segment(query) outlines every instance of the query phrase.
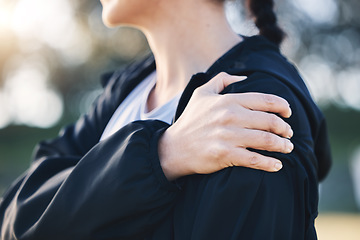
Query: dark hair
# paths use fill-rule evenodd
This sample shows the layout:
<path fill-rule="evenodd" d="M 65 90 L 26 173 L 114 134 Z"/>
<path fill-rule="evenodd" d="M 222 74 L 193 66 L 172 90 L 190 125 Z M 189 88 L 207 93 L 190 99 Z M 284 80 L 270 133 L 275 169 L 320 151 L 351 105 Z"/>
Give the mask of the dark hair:
<path fill-rule="evenodd" d="M 277 22 L 277 18 L 273 9 L 274 7 L 274 0 L 246 0 L 247 7 L 255 18 L 255 24 L 259 30 L 261 35 L 265 37 L 274 43 L 280 45 L 284 38 L 285 34 L 283 30 L 278 26 Z"/>
<path fill-rule="evenodd" d="M 280 45 L 285 37 L 284 31 L 278 26 L 277 22 L 277 18 L 273 9 L 274 7 L 274 0 L 245 0 L 247 8 L 255 19 L 255 24 L 259 30 L 261 35 L 265 37 L 269 40 L 277 45 Z M 215 2 L 223 3 L 227 0 L 215 0 Z"/>

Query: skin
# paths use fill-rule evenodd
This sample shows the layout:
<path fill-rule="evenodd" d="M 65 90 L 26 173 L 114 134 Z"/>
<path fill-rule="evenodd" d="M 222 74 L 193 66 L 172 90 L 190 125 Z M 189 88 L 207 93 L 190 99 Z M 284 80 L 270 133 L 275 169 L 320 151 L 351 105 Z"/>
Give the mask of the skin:
<path fill-rule="evenodd" d="M 159 152 L 160 162 L 167 179 L 173 180 L 182 176 L 198 173 L 212 173 L 231 166 L 241 166 L 270 171 L 278 171 L 283 166 L 279 160 L 264 156 L 247 150 L 249 148 L 289 153 L 293 150 L 293 145 L 289 139 L 293 134 L 291 127 L 276 114 L 286 118 L 291 116 L 291 110 L 286 100 L 273 95 L 254 93 L 220 95 L 221 90 L 231 83 L 244 80 L 244 77 L 232 76 L 225 73 L 220 73 L 206 84 L 196 90 L 181 117 L 170 127 L 166 130 L 159 142 Z M 223 5 L 206 0 L 183 0 L 179 1 L 171 0 L 102 0 L 103 10 L 103 22 L 110 27 L 128 25 L 140 29 L 146 36 L 155 58 L 157 73 L 157 82 L 147 101 L 148 109 L 153 109 L 165 103 L 184 89 L 193 74 L 206 71 L 215 61 L 232 47 L 243 40 L 230 28 L 226 19 Z"/>

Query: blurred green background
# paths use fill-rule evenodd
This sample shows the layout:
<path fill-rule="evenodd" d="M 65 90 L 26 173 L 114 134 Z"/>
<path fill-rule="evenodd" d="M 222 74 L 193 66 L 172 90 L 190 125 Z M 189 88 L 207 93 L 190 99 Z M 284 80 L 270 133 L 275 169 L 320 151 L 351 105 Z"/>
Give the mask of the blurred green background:
<path fill-rule="evenodd" d="M 2 194 L 10 183 L 26 169 L 30 161 L 32 150 L 38 141 L 54 137 L 63 125 L 72 122 L 87 110 L 91 103 L 101 91 L 99 78 L 102 73 L 113 70 L 148 53 L 149 49 L 145 38 L 139 31 L 125 27 L 113 29 L 105 28 L 101 20 L 101 6 L 99 1 L 79 0 L 75 1 L 65 0 L 0 0 L 0 194 Z M 314 98 L 324 112 L 327 118 L 334 160 L 332 169 L 328 177 L 321 185 L 320 212 L 335 212 L 358 213 L 360 208 L 360 47 L 360 2 L 356 0 L 278 0 L 276 9 L 278 13 L 280 24 L 289 35 L 282 47 L 283 52 L 300 70 Z M 229 20 L 236 31 L 245 35 L 257 34 L 257 31 L 241 2 L 230 2 L 227 7 Z"/>

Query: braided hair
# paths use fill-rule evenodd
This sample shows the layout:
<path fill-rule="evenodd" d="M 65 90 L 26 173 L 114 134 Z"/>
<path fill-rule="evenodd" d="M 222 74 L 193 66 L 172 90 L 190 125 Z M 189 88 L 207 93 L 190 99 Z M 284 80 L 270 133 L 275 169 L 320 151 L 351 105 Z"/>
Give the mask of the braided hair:
<path fill-rule="evenodd" d="M 277 18 L 273 9 L 274 7 L 274 0 L 246 0 L 247 7 L 255 18 L 255 24 L 259 30 L 261 35 L 265 37 L 274 43 L 280 45 L 284 38 L 285 34 L 283 30 L 278 26 L 277 22 Z"/>

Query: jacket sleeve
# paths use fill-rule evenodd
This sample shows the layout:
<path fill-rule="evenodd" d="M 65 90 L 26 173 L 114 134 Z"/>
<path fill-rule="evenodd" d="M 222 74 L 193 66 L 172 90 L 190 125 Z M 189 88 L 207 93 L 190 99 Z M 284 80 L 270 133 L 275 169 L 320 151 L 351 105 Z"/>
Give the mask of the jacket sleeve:
<path fill-rule="evenodd" d="M 110 137 L 100 142 L 98 140 L 107 120 L 102 117 L 110 116 L 112 112 L 108 107 L 113 103 L 113 99 L 109 98 L 115 87 L 108 87 L 89 113 L 83 117 L 75 124 L 65 129 L 57 139 L 40 143 L 35 153 L 33 162 L 27 172 L 14 183 L 6 193 L 0 207 L 1 239 L 136 239 L 148 234 L 171 210 L 179 189 L 176 185 L 168 182 L 162 171 L 157 154 L 157 147 L 158 139 L 169 125 L 160 121 L 140 121 L 129 124 Z"/>
<path fill-rule="evenodd" d="M 226 89 L 226 93 L 243 92 L 258 92 L 269 93 L 284 97 L 290 103 L 293 113 L 290 119 L 286 119 L 294 130 L 293 142 L 295 147 L 291 154 L 286 154 L 258 151 L 262 154 L 280 159 L 283 163 L 283 169 L 276 173 L 272 173 L 241 167 L 228 168 L 212 174 L 191 176 L 184 178 L 184 191 L 182 192 L 175 210 L 175 230 L 178 239 L 229 239 L 233 240 L 242 239 L 267 239 L 271 240 L 282 239 L 317 239 L 314 227 L 314 220 L 317 215 L 318 191 L 318 181 L 315 161 L 314 144 L 312 137 L 313 128 L 303 104 L 290 88 L 277 79 L 267 74 L 257 73 L 249 76 L 247 80 L 231 85 Z M 185 214 L 186 222 L 181 221 L 181 216 Z"/>

